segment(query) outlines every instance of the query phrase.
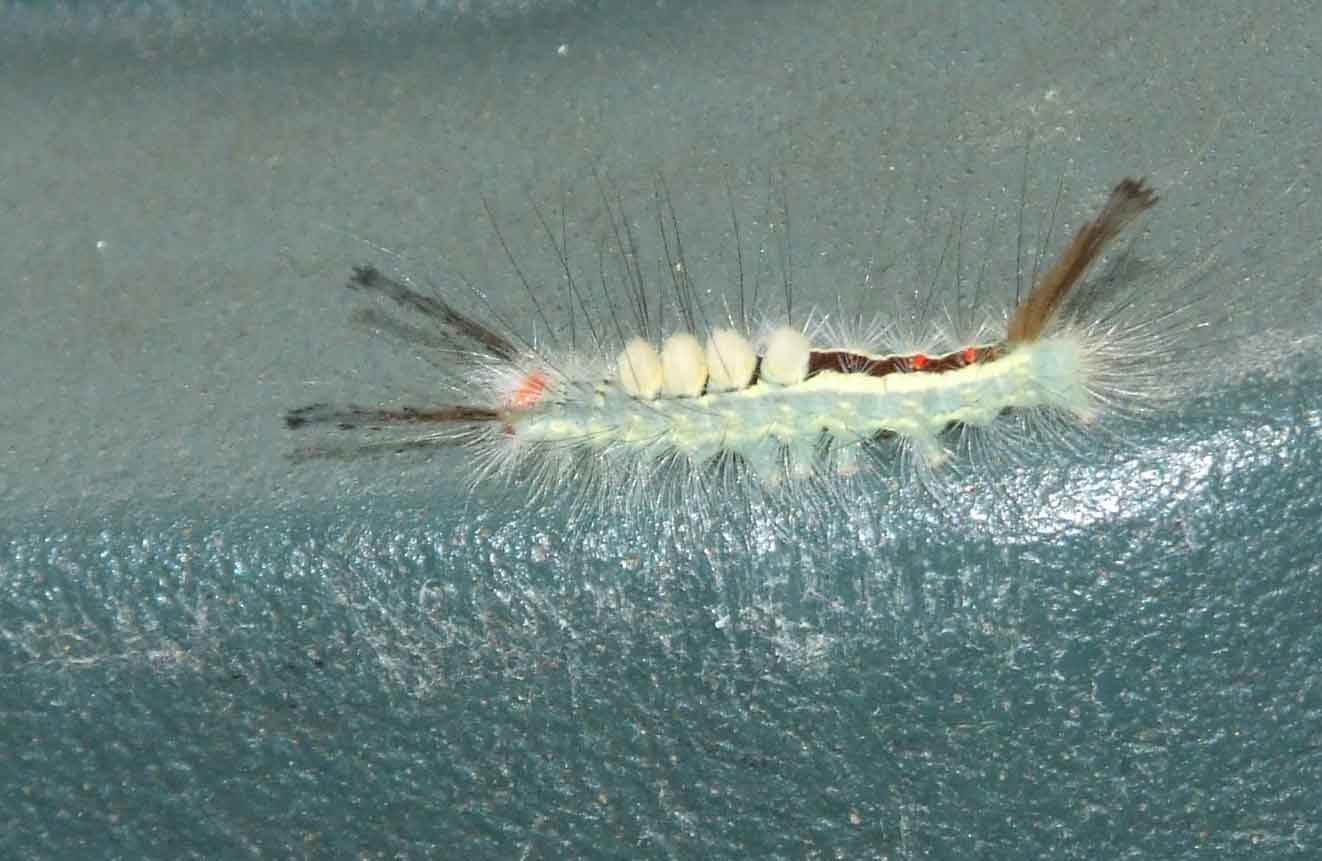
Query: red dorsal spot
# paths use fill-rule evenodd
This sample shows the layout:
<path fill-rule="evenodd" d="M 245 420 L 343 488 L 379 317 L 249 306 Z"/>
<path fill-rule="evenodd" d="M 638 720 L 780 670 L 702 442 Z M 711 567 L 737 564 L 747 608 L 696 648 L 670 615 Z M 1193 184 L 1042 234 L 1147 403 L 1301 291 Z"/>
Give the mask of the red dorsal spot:
<path fill-rule="evenodd" d="M 977 352 L 975 348 L 971 347 L 965 347 L 962 352 L 962 359 L 965 364 L 973 364 L 977 358 Z"/>
<path fill-rule="evenodd" d="M 528 408 L 533 406 L 539 401 L 549 384 L 546 375 L 540 371 L 532 371 L 519 380 L 512 390 L 509 399 L 510 405 L 516 408 Z"/>
<path fill-rule="evenodd" d="M 925 354 L 919 353 L 912 356 L 909 361 L 912 369 L 916 371 L 921 371 L 928 365 L 928 358 Z"/>

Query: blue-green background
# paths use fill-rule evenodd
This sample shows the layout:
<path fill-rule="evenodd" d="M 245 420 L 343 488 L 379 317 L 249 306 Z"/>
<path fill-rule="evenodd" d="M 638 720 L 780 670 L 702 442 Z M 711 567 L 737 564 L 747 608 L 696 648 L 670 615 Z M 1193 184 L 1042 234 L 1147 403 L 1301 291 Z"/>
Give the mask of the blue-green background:
<path fill-rule="evenodd" d="M 0 7 L 0 223 L 4 319 L 0 351 L 0 790 L 0 855 L 7 857 L 665 857 L 1072 858 L 1315 857 L 1322 848 L 1322 642 L 1319 638 L 1322 429 L 1317 362 L 1319 205 L 1314 196 L 1318 14 L 1309 4 L 1165 4 L 1100 11 L 1091 4 L 868 4 L 820 3 L 408 7 L 11 3 Z M 1057 222 L 1071 226 L 1121 174 L 1146 173 L 1164 195 L 1141 246 L 1155 271 L 1194 272 L 1253 341 L 1204 339 L 1206 382 L 1175 411 L 1123 428 L 1123 444 L 1035 459 L 936 503 L 917 488 L 876 483 L 855 512 L 809 507 L 732 514 L 698 530 L 632 521 L 582 523 L 463 489 L 454 456 L 294 464 L 278 415 L 300 402 L 427 393 L 430 366 L 352 330 L 339 280 L 367 251 L 352 235 L 402 251 L 447 285 L 455 272 L 482 285 L 517 325 L 532 326 L 483 210 L 483 196 L 538 286 L 557 273 L 528 201 L 572 204 L 578 264 L 596 273 L 595 170 L 646 215 L 655 174 L 672 184 L 694 264 L 718 293 L 730 283 L 730 208 L 755 260 L 768 189 L 785 188 L 794 213 L 793 270 L 805 298 L 869 300 L 863 275 L 903 286 L 951 272 L 941 250 L 962 216 L 961 261 L 1011 281 L 1023 189 L 1030 247 L 1065 176 Z"/>

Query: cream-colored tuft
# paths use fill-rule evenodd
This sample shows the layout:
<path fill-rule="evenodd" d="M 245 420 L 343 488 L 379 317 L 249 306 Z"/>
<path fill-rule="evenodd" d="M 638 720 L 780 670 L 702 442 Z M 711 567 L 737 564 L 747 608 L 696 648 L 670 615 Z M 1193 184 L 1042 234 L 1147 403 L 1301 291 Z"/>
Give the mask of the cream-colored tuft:
<path fill-rule="evenodd" d="M 730 391 L 745 388 L 751 383 L 757 362 L 756 354 L 747 339 L 739 333 L 730 329 L 716 329 L 711 332 L 706 344 L 706 358 L 709 370 L 708 391 L 713 392 Z"/>
<path fill-rule="evenodd" d="M 695 397 L 701 394 L 707 381 L 708 367 L 701 344 L 693 334 L 680 332 L 669 336 L 663 343 L 660 358 L 662 374 L 662 391 L 668 397 Z"/>
<path fill-rule="evenodd" d="M 809 340 L 800 330 L 787 326 L 775 328 L 766 338 L 765 349 L 760 370 L 760 378 L 777 385 L 793 385 L 806 379 L 808 373 L 811 348 Z"/>
<path fill-rule="evenodd" d="M 662 389 L 663 377 L 661 359 L 655 347 L 648 341 L 640 337 L 635 337 L 628 342 L 617 358 L 617 379 L 622 389 L 632 397 L 647 400 L 654 399 Z"/>

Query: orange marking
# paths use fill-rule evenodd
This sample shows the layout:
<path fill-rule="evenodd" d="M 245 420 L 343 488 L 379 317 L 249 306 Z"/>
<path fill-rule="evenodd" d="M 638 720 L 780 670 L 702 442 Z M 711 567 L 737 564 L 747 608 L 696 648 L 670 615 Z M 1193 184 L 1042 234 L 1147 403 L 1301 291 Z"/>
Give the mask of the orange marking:
<path fill-rule="evenodd" d="M 525 409 L 534 406 L 540 399 L 549 385 L 549 381 L 544 373 L 537 371 L 532 371 L 522 378 L 513 389 L 508 400 L 512 407 Z"/>
<path fill-rule="evenodd" d="M 920 371 L 924 369 L 929 361 L 926 355 L 919 353 L 914 355 L 910 359 L 910 364 L 913 370 Z"/>
<path fill-rule="evenodd" d="M 977 357 L 977 353 L 974 347 L 966 347 L 962 352 L 962 358 L 965 364 L 973 364 Z"/>

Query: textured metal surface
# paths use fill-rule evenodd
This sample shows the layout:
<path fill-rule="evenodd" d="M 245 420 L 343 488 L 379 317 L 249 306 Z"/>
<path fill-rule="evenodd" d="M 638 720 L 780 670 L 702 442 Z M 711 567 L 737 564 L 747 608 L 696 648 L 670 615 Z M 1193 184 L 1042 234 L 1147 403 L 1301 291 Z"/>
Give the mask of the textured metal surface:
<path fill-rule="evenodd" d="M 101 529 L 35 523 L 0 542 L 1 766 L 12 791 L 0 817 L 0 853 L 8 857 L 412 857 L 468 851 L 478 857 L 803 857 L 814 849 L 844 857 L 1101 857 L 1310 856 L 1322 839 L 1315 813 L 1322 804 L 1322 567 L 1316 528 L 1322 517 L 1322 432 L 1314 384 L 1269 388 L 1272 408 L 1240 416 L 1232 399 L 1190 411 L 1128 456 L 1025 470 L 1000 491 L 1021 507 L 995 526 L 977 526 L 984 496 L 953 521 L 906 494 L 875 518 L 836 526 L 788 513 L 803 540 L 789 543 L 737 518 L 701 536 L 609 530 L 571 550 L 553 515 L 461 515 L 441 501 L 393 510 L 384 502 L 306 514 L 252 511 L 212 520 L 134 512 Z"/>

